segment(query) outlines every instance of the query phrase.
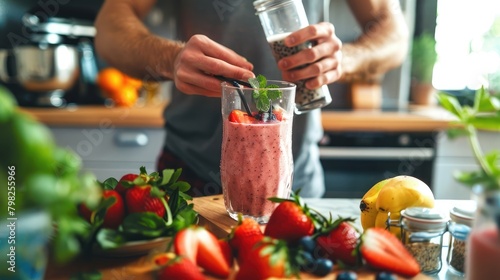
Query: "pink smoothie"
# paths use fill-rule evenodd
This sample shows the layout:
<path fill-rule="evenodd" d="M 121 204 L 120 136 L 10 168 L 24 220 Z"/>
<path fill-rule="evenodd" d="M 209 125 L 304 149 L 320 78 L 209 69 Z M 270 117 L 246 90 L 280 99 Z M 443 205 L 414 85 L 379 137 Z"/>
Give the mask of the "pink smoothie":
<path fill-rule="evenodd" d="M 289 197 L 292 182 L 293 162 L 291 144 L 291 121 L 285 120 L 259 124 L 250 124 L 234 123 L 225 119 L 223 125 L 223 134 L 221 164 L 221 179 L 225 204 L 226 208 L 231 216 L 235 218 L 239 212 L 246 216 L 250 216 L 262 223 L 266 223 L 276 204 L 268 201 L 268 197 Z"/>
<path fill-rule="evenodd" d="M 491 228 L 480 229 L 472 231 L 469 236 L 468 247 L 468 256 L 466 271 L 466 279 L 473 280 L 500 279 L 500 237 L 498 231 L 495 227 L 489 227 Z"/>

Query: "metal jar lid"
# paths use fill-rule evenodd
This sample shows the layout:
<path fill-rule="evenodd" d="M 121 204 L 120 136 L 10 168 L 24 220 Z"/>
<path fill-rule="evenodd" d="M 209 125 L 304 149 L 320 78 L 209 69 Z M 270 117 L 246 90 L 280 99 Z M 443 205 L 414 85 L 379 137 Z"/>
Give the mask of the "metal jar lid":
<path fill-rule="evenodd" d="M 438 231 L 446 228 L 448 220 L 446 216 L 442 213 L 436 209 L 432 208 L 420 207 L 412 207 L 401 211 L 401 215 L 403 219 L 403 225 L 404 225 L 411 229 L 420 230 Z"/>
<path fill-rule="evenodd" d="M 451 209 L 450 210 L 450 219 L 454 222 L 472 227 L 473 219 L 474 221 L 474 215 L 476 210 L 476 206 L 474 205 L 469 205 L 467 206 L 456 206 Z"/>
<path fill-rule="evenodd" d="M 267 11 L 279 8 L 293 2 L 294 2 L 299 0 L 259 0 L 253 2 L 254 8 L 256 9 L 257 13 L 260 13 L 264 11 Z"/>

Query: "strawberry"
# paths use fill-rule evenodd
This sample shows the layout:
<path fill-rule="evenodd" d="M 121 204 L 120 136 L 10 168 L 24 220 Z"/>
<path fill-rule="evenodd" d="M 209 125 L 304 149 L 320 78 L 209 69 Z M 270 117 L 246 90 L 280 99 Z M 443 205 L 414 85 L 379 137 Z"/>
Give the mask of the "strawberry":
<path fill-rule="evenodd" d="M 149 185 L 145 185 L 143 186 L 135 186 L 129 189 L 126 193 L 126 205 L 129 213 L 144 212 L 150 212 L 154 213 L 163 218 L 166 212 L 164 201 L 161 201 L 165 198 L 159 197 L 162 195 L 153 196 L 153 190 L 160 191 L 156 189 Z"/>
<path fill-rule="evenodd" d="M 240 265 L 240 268 L 235 277 L 235 280 L 266 279 L 273 277 L 278 278 L 284 278 L 291 274 L 291 268 L 288 261 L 288 250 L 284 241 L 275 239 L 269 237 L 265 237 L 249 251 L 244 263 Z"/>
<path fill-rule="evenodd" d="M 239 219 L 238 224 L 234 227 L 229 235 L 229 243 L 231 247 L 235 252 L 237 256 L 238 261 L 240 265 L 244 262 L 244 258 L 246 257 L 248 252 L 252 249 L 257 242 L 261 241 L 264 236 L 261 229 L 259 224 L 255 220 L 248 218 L 242 219 L 240 215 Z"/>
<path fill-rule="evenodd" d="M 80 216 L 84 218 L 87 222 L 91 223 L 93 212 L 93 211 L 88 208 L 84 203 L 80 203 L 82 204 L 79 204 L 78 209 Z"/>
<path fill-rule="evenodd" d="M 164 253 L 155 257 L 154 262 L 162 268 L 159 271 L 157 279 L 162 280 L 181 279 L 202 280 L 206 279 L 198 267 L 191 261 L 187 258 L 180 256 L 176 256 L 172 253 Z"/>
<path fill-rule="evenodd" d="M 195 263 L 197 265 L 201 267 L 207 272 L 212 274 L 218 277 L 225 278 L 229 277 L 229 266 L 217 239 L 213 234 L 203 227 L 199 226 L 190 226 L 179 231 L 174 238 L 174 251 L 179 255 L 184 256 Z"/>
<path fill-rule="evenodd" d="M 117 191 L 113 190 L 104 190 L 103 194 L 103 198 L 106 199 L 112 197 L 115 199 L 115 202 L 108 208 L 104 217 L 103 226 L 105 228 L 110 228 L 117 229 L 122 222 L 125 216 L 125 205 L 122 197 Z"/>
<path fill-rule="evenodd" d="M 233 110 L 229 115 L 229 120 L 230 122 L 241 123 L 253 123 L 254 121 L 254 120 L 253 116 L 248 115 L 246 112 L 239 110 Z"/>
<path fill-rule="evenodd" d="M 105 199 L 112 197 L 114 198 L 114 202 L 110 205 L 106 211 L 103 222 L 103 227 L 117 229 L 122 222 L 124 218 L 126 213 L 125 206 L 123 199 L 117 191 L 113 190 L 104 190 L 102 198 Z M 88 208 L 85 204 L 79 204 L 79 213 L 84 219 L 90 223 L 94 223 L 94 217 L 97 211 L 103 207 L 103 206 L 98 207 L 93 211 Z"/>
<path fill-rule="evenodd" d="M 326 257 L 335 262 L 339 261 L 347 265 L 354 265 L 357 263 L 356 250 L 359 240 L 359 232 L 349 223 L 350 219 L 340 218 L 329 224 L 316 239 L 317 245 L 326 255 Z"/>
<path fill-rule="evenodd" d="M 260 239 L 263 235 L 262 231 L 259 224 L 254 220 L 250 218 L 240 218 L 237 225 L 233 227 L 231 232 L 229 236 L 229 243 L 233 250 L 238 251 L 243 245 L 248 243 L 252 239 Z"/>
<path fill-rule="evenodd" d="M 297 242 L 301 237 L 312 235 L 314 232 L 314 221 L 308 209 L 307 205 L 301 203 L 300 197 L 296 194 L 292 194 L 292 199 L 271 198 L 272 201 L 280 203 L 270 216 L 269 220 L 264 232 L 264 235 L 278 239 L 282 239 L 291 242 Z"/>
<path fill-rule="evenodd" d="M 127 191 L 129 187 L 125 186 L 127 183 L 131 185 L 135 178 L 139 177 L 139 175 L 137 174 L 130 173 L 122 176 L 115 188 L 115 189 L 124 199 L 126 196 L 126 191 Z"/>
<path fill-rule="evenodd" d="M 218 242 L 222 252 L 225 260 L 229 267 L 232 267 L 233 263 L 233 253 L 232 249 L 227 240 L 228 239 L 219 239 Z"/>
<path fill-rule="evenodd" d="M 420 271 L 420 266 L 413 256 L 408 252 L 400 240 L 388 231 L 382 228 L 368 228 L 362 236 L 362 242 L 360 248 L 361 255 L 368 265 L 376 269 L 387 271 L 409 278 L 416 276 Z"/>

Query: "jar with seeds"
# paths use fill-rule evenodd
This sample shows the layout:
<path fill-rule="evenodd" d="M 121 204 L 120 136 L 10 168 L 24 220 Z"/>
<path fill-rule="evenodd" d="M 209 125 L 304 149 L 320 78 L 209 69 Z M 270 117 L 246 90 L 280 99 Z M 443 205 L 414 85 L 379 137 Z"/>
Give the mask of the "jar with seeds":
<path fill-rule="evenodd" d="M 448 231 L 450 232 L 450 236 L 447 259 L 450 271 L 458 275 L 463 276 L 465 272 L 465 264 L 467 239 L 472 226 L 475 209 L 475 207 L 453 207 L 450 211 L 450 220 L 448 226 Z"/>
<path fill-rule="evenodd" d="M 416 207 L 412 207 L 401 211 L 402 240 L 406 248 L 415 258 L 421 267 L 421 271 L 426 274 L 436 274 L 442 269 L 442 259 L 441 255 L 443 242 L 443 234 L 446 232 L 448 219 L 441 213 L 437 210 L 432 208 Z"/>

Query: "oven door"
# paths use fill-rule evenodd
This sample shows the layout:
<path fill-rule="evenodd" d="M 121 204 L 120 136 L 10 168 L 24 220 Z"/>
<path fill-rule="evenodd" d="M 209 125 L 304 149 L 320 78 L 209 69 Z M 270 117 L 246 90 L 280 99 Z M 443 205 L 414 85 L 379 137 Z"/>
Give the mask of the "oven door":
<path fill-rule="evenodd" d="M 361 142 L 352 139 L 352 141 L 347 141 L 342 144 L 349 143 L 350 146 L 320 145 L 320 157 L 324 169 L 326 190 L 324 196 L 330 198 L 360 198 L 375 184 L 384 179 L 400 175 L 410 175 L 420 179 L 431 186 L 432 175 L 435 153 L 435 147 L 432 145 L 422 146 L 414 145 L 406 141 L 392 141 L 393 145 L 389 146 L 385 145 L 376 145 L 374 141 L 362 141 L 363 145 L 356 145 Z M 404 135 L 414 140 L 416 135 Z M 385 143 L 390 143 L 392 139 L 388 139 Z"/>

